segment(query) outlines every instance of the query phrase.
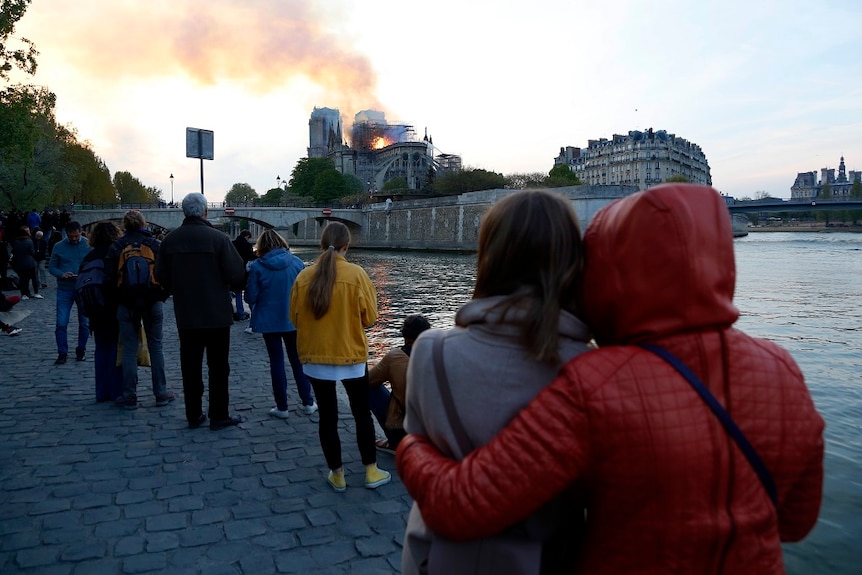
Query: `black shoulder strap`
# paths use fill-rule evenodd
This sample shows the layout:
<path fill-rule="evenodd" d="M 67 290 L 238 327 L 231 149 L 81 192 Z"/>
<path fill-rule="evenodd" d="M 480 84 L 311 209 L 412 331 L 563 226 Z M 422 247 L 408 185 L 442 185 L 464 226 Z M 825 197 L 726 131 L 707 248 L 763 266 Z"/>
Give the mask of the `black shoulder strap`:
<path fill-rule="evenodd" d="M 735 441 L 757 474 L 772 502 L 776 508 L 778 504 L 777 490 L 769 471 L 759 455 L 732 418 L 709 390 L 691 370 L 688 366 L 667 350 L 659 346 L 651 344 L 641 344 L 641 347 L 653 353 L 663 359 L 678 371 L 698 393 L 723 425 L 728 433 Z"/>
<path fill-rule="evenodd" d="M 464 456 L 473 450 L 472 445 L 460 419 L 458 418 L 453 397 L 451 391 L 443 360 L 443 343 L 444 331 L 432 331 L 433 341 L 432 357 L 438 381 L 440 394 L 447 417 L 460 449 Z"/>

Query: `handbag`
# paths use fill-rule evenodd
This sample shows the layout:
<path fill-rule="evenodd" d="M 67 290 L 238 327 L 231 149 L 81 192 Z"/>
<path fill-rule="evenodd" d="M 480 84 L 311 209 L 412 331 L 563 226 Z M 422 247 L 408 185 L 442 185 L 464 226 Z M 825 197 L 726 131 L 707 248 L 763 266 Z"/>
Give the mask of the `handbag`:
<path fill-rule="evenodd" d="M 759 455 L 738 426 L 732 418 L 709 390 L 689 368 L 684 362 L 662 347 L 652 344 L 641 344 L 641 347 L 655 354 L 675 368 L 690 384 L 710 408 L 737 444 L 758 476 L 773 504 L 777 508 L 778 503 L 777 492 L 774 481 L 768 469 Z"/>
<path fill-rule="evenodd" d="M 482 539 L 470 541 L 452 541 L 433 535 L 428 558 L 428 573 L 434 575 L 482 574 L 509 575 L 540 574 L 542 565 L 542 540 L 530 539 L 520 524 L 503 533 Z M 450 426 L 457 440 L 462 453 L 466 454 L 473 450 L 473 446 L 460 419 L 457 415 L 454 401 L 443 361 L 443 332 L 432 332 L 434 339 L 432 353 L 432 358 L 439 385 L 440 394 Z"/>

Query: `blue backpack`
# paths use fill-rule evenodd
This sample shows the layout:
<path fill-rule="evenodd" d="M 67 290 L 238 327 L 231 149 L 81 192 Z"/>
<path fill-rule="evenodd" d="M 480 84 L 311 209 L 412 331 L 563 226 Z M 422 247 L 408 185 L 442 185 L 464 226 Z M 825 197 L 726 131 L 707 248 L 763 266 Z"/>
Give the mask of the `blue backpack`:
<path fill-rule="evenodd" d="M 86 317 L 98 316 L 105 311 L 107 307 L 104 292 L 104 283 L 105 279 L 104 268 L 104 260 L 97 258 L 83 263 L 76 279 L 75 290 L 75 300 L 78 307 Z"/>

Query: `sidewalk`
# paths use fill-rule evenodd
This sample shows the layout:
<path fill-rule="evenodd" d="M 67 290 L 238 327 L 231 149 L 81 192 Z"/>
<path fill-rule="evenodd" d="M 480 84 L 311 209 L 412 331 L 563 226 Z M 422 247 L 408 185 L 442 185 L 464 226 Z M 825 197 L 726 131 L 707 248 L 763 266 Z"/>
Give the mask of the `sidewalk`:
<path fill-rule="evenodd" d="M 309 417 L 296 410 L 300 403 L 291 378 L 288 384 L 291 417 L 282 421 L 267 414 L 273 404 L 267 356 L 261 335 L 243 333 L 248 322 L 235 323 L 231 333 L 231 414 L 241 414 L 246 421 L 238 427 L 217 431 L 188 429 L 184 415 L 177 335 L 171 299 L 165 305 L 165 352 L 168 386 L 179 398 L 166 407 L 155 408 L 148 368 L 139 368 L 141 408 L 131 412 L 95 400 L 93 376 L 93 340 L 88 341 L 86 361 L 54 366 L 55 288 L 42 289 L 45 299 L 24 301 L 16 306 L 34 312 L 18 324 L 24 331 L 15 338 L 0 334 L 0 574 L 134 574 L 394 573 L 399 571 L 402 539 L 411 500 L 396 474 L 393 455 L 377 454 L 380 467 L 393 473 L 393 482 L 374 491 L 363 488 L 364 470 L 359 457 L 346 396 L 342 394 L 340 432 L 348 486 L 347 493 L 334 493 L 325 480 L 327 470 L 317 436 L 317 413 Z M 75 312 L 69 330 L 71 347 L 77 330 Z"/>

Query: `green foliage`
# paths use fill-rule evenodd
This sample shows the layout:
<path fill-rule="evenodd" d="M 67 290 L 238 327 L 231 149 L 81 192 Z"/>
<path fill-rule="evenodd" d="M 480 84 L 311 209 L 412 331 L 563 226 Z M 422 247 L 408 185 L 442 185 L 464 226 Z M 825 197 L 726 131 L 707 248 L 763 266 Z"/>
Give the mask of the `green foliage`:
<path fill-rule="evenodd" d="M 161 199 L 161 190 L 154 187 L 147 187 L 137 178 L 127 171 L 119 171 L 114 174 L 113 185 L 117 192 L 117 197 L 122 204 L 151 204 L 158 203 Z"/>
<path fill-rule="evenodd" d="M 15 26 L 25 13 L 31 0 L 0 0 L 0 79 L 8 80 L 11 71 L 16 68 L 28 75 L 35 74 L 37 66 L 36 57 L 38 53 L 32 43 L 23 37 L 14 39 L 22 46 L 18 48 L 9 48 L 8 43 L 13 37 Z"/>
<path fill-rule="evenodd" d="M 347 195 L 357 195 L 365 193 L 365 187 L 361 180 L 357 177 L 353 175 L 349 174 L 343 174 L 344 181 L 347 187 Z"/>
<path fill-rule="evenodd" d="M 312 196 L 317 203 L 326 203 L 350 194 L 346 181 L 338 171 L 332 168 L 318 174 L 315 179 L 312 192 Z"/>
<path fill-rule="evenodd" d="M 224 200 L 227 206 L 234 205 L 251 204 L 260 198 L 254 189 L 248 183 L 235 183 L 230 190 L 225 196 Z"/>
<path fill-rule="evenodd" d="M 433 191 L 439 195 L 456 195 L 468 192 L 492 189 L 501 189 L 505 187 L 505 180 L 502 174 L 487 171 L 483 169 L 468 169 L 470 168 L 459 171 L 451 172 L 438 176 L 435 180 L 433 186 Z"/>
<path fill-rule="evenodd" d="M 554 188 L 577 185 L 581 185 L 581 182 L 575 173 L 566 165 L 560 164 L 553 167 L 549 172 L 549 174 L 544 183 L 546 187 Z"/>
<path fill-rule="evenodd" d="M 392 192 L 392 191 L 409 189 L 408 180 L 404 177 L 395 177 L 385 183 L 382 189 L 382 192 Z"/>
<path fill-rule="evenodd" d="M 335 170 L 335 166 L 331 159 L 327 158 L 301 158 L 297 163 L 292 171 L 288 185 L 292 193 L 302 196 L 314 196 L 315 183 L 318 176 L 322 173 L 328 170 Z"/>
<path fill-rule="evenodd" d="M 259 203 L 262 205 L 277 205 L 281 202 L 283 193 L 284 193 L 283 189 L 278 187 L 270 189 L 260 197 Z"/>
<path fill-rule="evenodd" d="M 670 183 L 690 183 L 690 179 L 682 174 L 673 174 L 664 181 Z"/>
<path fill-rule="evenodd" d="M 73 194 L 73 200 L 83 204 L 103 205 L 108 204 L 112 205 L 117 203 L 117 193 L 112 182 L 110 172 L 104 162 L 86 145 L 73 141 L 66 146 L 63 155 L 64 162 L 69 170 L 68 179 L 68 191 Z"/>
<path fill-rule="evenodd" d="M 824 182 L 821 187 L 818 196 L 819 199 L 823 199 L 825 200 L 833 198 L 833 193 L 832 188 L 829 182 Z"/>
<path fill-rule="evenodd" d="M 862 181 L 856 179 L 853 183 L 850 189 L 850 196 L 857 199 L 862 198 Z"/>

